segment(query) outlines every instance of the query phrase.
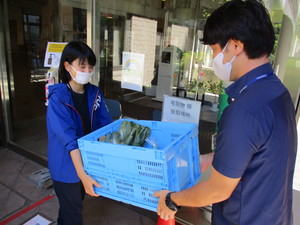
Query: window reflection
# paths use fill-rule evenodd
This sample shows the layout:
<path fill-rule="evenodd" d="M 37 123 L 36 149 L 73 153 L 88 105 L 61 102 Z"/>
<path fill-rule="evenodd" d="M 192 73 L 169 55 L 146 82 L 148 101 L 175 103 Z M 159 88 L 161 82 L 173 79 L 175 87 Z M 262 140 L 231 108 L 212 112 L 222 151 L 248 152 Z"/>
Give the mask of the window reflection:
<path fill-rule="evenodd" d="M 82 41 L 82 42 L 86 42 L 87 38 L 87 15 L 86 17 L 87 12 L 85 9 L 73 8 L 73 40 Z"/>
<path fill-rule="evenodd" d="M 61 7 L 62 19 L 62 29 L 63 27 L 62 36 L 62 41 L 64 42 L 68 42 L 74 40 L 81 41 L 86 43 L 87 39 L 87 12 L 86 7 L 80 8 L 78 8 L 66 5 L 62 5 Z"/>
<path fill-rule="evenodd" d="M 152 101 L 157 95 L 159 83 L 159 76 L 165 75 L 169 76 L 170 94 L 185 97 L 186 86 L 199 78 L 199 74 L 203 73 L 210 77 L 214 76 L 211 66 L 212 54 L 210 47 L 202 45 L 200 41 L 206 19 L 225 0 L 209 1 L 192 0 L 176 1 L 126 1 L 104 0 L 95 1 L 79 0 L 45 0 L 41 1 L 27 0 L 7 1 L 9 37 L 11 64 L 11 72 L 10 89 L 11 97 L 12 139 L 20 144 L 45 154 L 46 144 L 37 148 L 24 141 L 33 133 L 29 130 L 41 129 L 45 130 L 44 118 L 46 110 L 45 103 L 45 74 L 50 68 L 44 66 L 45 53 L 48 42 L 68 42 L 74 40 L 80 40 L 91 45 L 97 56 L 97 64 L 95 69 L 98 76 L 95 84 L 100 86 L 106 97 L 121 100 L 124 113 L 131 117 L 137 116 L 141 119 L 152 119 L 153 108 L 161 109 L 161 102 Z M 292 98 L 296 102 L 299 97 L 300 46 L 299 11 L 295 1 L 279 1 L 277 5 L 271 1 L 265 1 L 270 12 L 276 35 L 276 45 L 270 57 L 271 62 L 279 76 L 291 92 Z M 137 53 L 145 55 L 145 61 L 143 90 L 139 92 L 121 87 L 122 75 L 122 55 L 123 51 Z M 46 141 L 46 133 L 37 131 L 40 139 Z M 171 54 L 165 52 L 170 47 L 177 57 L 173 58 Z M 170 65 L 169 71 L 162 69 L 165 65 Z M 147 105 L 151 100 L 151 107 Z M 135 103 L 134 108 L 131 103 Z"/>
<path fill-rule="evenodd" d="M 40 46 L 41 36 L 41 32 L 42 26 L 40 22 L 41 20 L 39 15 L 23 14 L 24 33 L 25 39 L 25 43 L 28 59 L 27 65 L 30 69 L 30 74 L 31 76 L 30 81 L 33 82 L 37 82 L 41 80 L 43 81 L 44 79 L 44 75 L 45 70 L 43 70 L 44 53 L 40 51 L 42 47 Z"/>

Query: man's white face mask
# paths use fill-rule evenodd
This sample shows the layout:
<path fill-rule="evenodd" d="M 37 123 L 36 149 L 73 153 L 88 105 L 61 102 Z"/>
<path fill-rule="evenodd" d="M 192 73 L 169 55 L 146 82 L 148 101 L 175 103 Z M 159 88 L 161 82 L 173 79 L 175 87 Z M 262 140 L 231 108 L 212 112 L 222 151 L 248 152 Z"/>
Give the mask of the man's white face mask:
<path fill-rule="evenodd" d="M 224 48 L 221 53 L 220 53 L 213 59 L 212 63 L 212 67 L 217 77 L 222 80 L 226 81 L 230 81 L 230 76 L 232 67 L 232 63 L 236 57 L 236 56 L 233 57 L 231 61 L 224 64 L 223 65 L 224 52 L 228 45 L 228 41 L 226 45 Z"/>

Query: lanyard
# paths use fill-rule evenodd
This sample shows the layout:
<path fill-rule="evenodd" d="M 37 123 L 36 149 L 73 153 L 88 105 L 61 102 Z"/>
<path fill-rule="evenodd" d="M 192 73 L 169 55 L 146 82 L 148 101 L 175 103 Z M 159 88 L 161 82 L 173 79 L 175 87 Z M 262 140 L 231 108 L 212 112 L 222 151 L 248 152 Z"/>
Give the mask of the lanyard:
<path fill-rule="evenodd" d="M 239 92 L 240 95 L 244 90 L 257 81 L 264 78 L 275 74 L 272 72 L 270 73 L 261 75 L 256 77 L 248 82 L 247 83 Z"/>

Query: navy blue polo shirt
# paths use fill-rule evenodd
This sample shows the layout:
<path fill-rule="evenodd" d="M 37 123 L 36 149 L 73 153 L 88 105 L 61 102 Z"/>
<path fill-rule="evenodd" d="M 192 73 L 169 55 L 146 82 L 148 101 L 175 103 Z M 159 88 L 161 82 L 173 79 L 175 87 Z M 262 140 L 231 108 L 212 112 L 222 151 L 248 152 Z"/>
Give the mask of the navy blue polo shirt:
<path fill-rule="evenodd" d="M 212 165 L 219 173 L 231 178 L 242 178 L 229 199 L 213 205 L 212 225 L 288 225 L 292 224 L 292 183 L 296 152 L 297 138 L 294 107 L 289 93 L 275 74 L 258 80 L 245 88 L 245 85 L 256 77 L 273 72 L 271 65 L 267 63 L 245 74 L 226 89 L 230 102 L 229 106 L 225 109 L 219 122 L 219 129 L 217 137 L 217 145 Z"/>

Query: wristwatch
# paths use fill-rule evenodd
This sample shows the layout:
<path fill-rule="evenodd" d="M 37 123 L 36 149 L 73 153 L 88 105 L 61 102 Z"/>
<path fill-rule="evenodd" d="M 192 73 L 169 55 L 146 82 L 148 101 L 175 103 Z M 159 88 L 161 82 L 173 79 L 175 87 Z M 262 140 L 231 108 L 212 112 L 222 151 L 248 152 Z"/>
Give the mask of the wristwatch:
<path fill-rule="evenodd" d="M 177 204 L 171 200 L 171 194 L 175 192 L 170 192 L 166 195 L 165 202 L 166 205 L 170 210 L 175 211 L 179 210 L 181 207 L 179 206 L 177 206 Z"/>

